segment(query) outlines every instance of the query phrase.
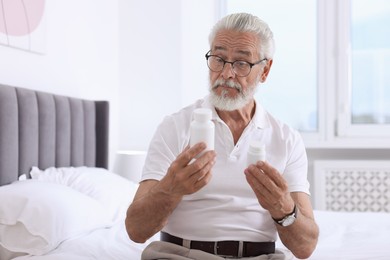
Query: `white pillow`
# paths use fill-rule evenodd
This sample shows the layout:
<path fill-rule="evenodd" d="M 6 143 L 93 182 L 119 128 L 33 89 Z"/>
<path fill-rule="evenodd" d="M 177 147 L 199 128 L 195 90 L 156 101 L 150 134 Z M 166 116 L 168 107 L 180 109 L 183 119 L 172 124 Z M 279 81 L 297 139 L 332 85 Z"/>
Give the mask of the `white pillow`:
<path fill-rule="evenodd" d="M 15 252 L 10 251 L 5 248 L 0 244 L 0 259 L 3 260 L 10 260 L 20 256 L 24 256 L 28 255 L 27 253 Z"/>
<path fill-rule="evenodd" d="M 0 244 L 6 249 L 13 252 L 27 253 L 33 255 L 42 255 L 54 249 L 63 241 L 69 238 L 90 232 L 96 229 L 104 227 L 110 227 L 113 223 L 103 207 L 96 201 L 87 196 L 68 187 L 53 183 L 46 183 L 33 180 L 24 180 L 0 187 Z"/>
<path fill-rule="evenodd" d="M 127 209 L 133 199 L 138 186 L 138 184 L 132 182 L 103 168 L 85 167 L 68 167 L 56 168 L 52 167 L 45 170 L 41 170 L 37 167 L 33 167 L 30 173 L 32 179 L 43 181 L 56 183 L 65 185 L 74 189 L 99 201 L 107 210 L 113 221 L 122 221 L 125 219 Z"/>

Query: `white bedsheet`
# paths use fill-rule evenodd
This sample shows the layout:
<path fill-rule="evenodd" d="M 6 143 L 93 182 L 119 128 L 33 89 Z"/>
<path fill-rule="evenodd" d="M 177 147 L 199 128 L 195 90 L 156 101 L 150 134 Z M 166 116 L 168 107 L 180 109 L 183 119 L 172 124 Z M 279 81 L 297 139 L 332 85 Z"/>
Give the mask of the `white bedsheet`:
<path fill-rule="evenodd" d="M 337 212 L 315 211 L 316 220 L 320 228 L 320 233 L 319 242 L 316 250 L 310 259 L 317 260 L 325 260 L 334 259 L 347 260 L 351 259 L 356 260 L 360 259 L 363 260 L 390 260 L 390 213 L 348 212 Z"/>
<path fill-rule="evenodd" d="M 53 251 L 43 256 L 25 256 L 14 258 L 14 260 L 89 260 L 93 259 L 106 260 L 136 260 L 140 258 L 143 248 L 152 240 L 158 239 L 158 236 L 156 236 L 144 244 L 134 243 L 129 239 L 125 230 L 124 222 L 119 222 L 112 227 L 113 228 L 99 229 L 87 235 L 62 242 L 59 247 Z"/>
<path fill-rule="evenodd" d="M 320 227 L 320 233 L 319 242 L 316 250 L 309 259 L 316 260 L 327 260 L 331 259 L 350 260 L 390 260 L 390 214 L 386 213 L 347 213 L 335 212 L 315 211 L 316 220 Z M 145 244 L 138 244 L 130 241 L 126 233 L 123 221 L 108 229 L 101 229 L 84 236 L 65 241 L 55 250 L 44 256 L 26 257 L 18 257 L 14 260 L 85 260 L 89 259 L 110 260 L 134 260 L 139 259 L 143 248 L 152 240 L 158 239 L 157 235 Z M 283 247 L 278 241 L 277 247 Z"/>

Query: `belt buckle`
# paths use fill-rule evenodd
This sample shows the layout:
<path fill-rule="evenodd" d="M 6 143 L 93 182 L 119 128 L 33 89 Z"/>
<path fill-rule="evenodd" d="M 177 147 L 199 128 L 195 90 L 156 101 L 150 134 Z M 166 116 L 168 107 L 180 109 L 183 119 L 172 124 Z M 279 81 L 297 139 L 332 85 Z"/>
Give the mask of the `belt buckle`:
<path fill-rule="evenodd" d="M 236 241 L 240 244 L 238 244 L 238 248 L 237 255 L 224 255 L 218 254 L 218 250 L 219 246 L 218 245 L 219 241 L 215 241 L 217 242 L 214 242 L 214 255 L 216 255 L 227 258 L 242 258 L 243 256 L 243 248 L 244 242 L 242 241 Z"/>

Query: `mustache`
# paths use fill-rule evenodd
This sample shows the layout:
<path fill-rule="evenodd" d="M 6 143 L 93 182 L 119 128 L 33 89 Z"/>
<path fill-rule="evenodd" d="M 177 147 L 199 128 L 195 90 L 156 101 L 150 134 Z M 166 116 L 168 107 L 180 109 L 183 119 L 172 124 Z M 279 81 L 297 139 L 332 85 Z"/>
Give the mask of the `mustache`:
<path fill-rule="evenodd" d="M 219 79 L 217 80 L 216 80 L 212 87 L 212 89 L 214 89 L 218 87 L 224 85 L 222 86 L 227 86 L 227 87 L 236 89 L 241 92 L 242 90 L 242 88 L 240 84 L 231 80 L 227 80 Z"/>

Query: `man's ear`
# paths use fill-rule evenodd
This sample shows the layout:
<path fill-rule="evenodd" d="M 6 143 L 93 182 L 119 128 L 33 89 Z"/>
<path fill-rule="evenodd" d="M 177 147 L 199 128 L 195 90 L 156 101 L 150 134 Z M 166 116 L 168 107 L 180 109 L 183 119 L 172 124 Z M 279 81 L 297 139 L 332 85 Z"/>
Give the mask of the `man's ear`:
<path fill-rule="evenodd" d="M 273 61 L 271 58 L 270 61 L 269 59 L 263 69 L 262 73 L 260 77 L 260 82 L 264 83 L 266 80 L 270 71 Z"/>

